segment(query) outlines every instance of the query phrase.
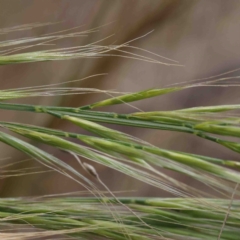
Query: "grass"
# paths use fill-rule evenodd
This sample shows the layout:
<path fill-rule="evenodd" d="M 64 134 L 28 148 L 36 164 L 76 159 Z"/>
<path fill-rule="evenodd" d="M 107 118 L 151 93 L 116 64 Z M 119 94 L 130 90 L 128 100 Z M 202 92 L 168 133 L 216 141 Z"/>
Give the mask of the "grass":
<path fill-rule="evenodd" d="M 121 223 L 117 222 L 110 212 L 108 207 L 103 207 L 101 202 L 98 198 L 70 197 L 60 197 L 56 199 L 35 200 L 33 199 L 24 200 L 20 199 L 7 199 L 1 200 L 1 217 L 4 217 L 9 224 L 19 224 L 19 229 L 26 220 L 29 224 L 47 229 L 50 236 L 59 234 L 55 230 L 60 230 L 60 233 L 64 231 L 74 238 L 79 236 L 88 239 L 94 236 L 99 237 L 107 237 L 117 239 L 125 239 L 125 235 L 129 235 L 130 239 L 161 239 L 161 236 L 172 239 L 183 239 L 183 237 L 190 239 L 203 238 L 207 235 L 207 239 L 215 239 L 221 226 L 229 200 L 212 199 L 204 200 L 207 204 L 204 206 L 199 206 L 194 200 L 186 198 L 162 199 L 157 198 L 153 199 L 143 198 L 119 198 L 119 200 L 134 211 L 146 224 L 146 226 L 135 216 L 131 214 L 128 210 L 123 208 L 113 199 L 105 198 L 104 201 L 114 206 L 116 212 L 121 218 Z M 230 216 L 226 224 L 222 239 L 237 239 L 239 226 L 239 214 L 235 213 Z M 233 208 L 239 208 L 239 201 L 233 204 Z"/>
<path fill-rule="evenodd" d="M 238 186 L 240 182 L 240 162 L 229 159 L 222 159 L 159 148 L 132 136 L 102 125 L 104 123 L 142 128 L 180 132 L 194 135 L 205 141 L 210 141 L 236 152 L 240 153 L 240 144 L 238 140 L 240 136 L 240 118 L 231 111 L 240 109 L 240 105 L 226 105 L 190 108 L 167 111 L 144 112 L 140 111 L 124 114 L 101 111 L 100 107 L 121 104 L 129 104 L 136 101 L 185 90 L 189 88 L 214 86 L 220 87 L 228 83 L 221 83 L 227 79 L 217 76 L 213 79 L 208 79 L 200 82 L 159 89 L 150 89 L 134 93 L 119 93 L 101 90 L 60 87 L 55 85 L 41 86 L 33 88 L 10 89 L 0 91 L 0 110 L 5 111 L 19 111 L 50 115 L 88 131 L 91 134 L 81 134 L 38 126 L 28 125 L 17 122 L 7 122 L 1 121 L 0 141 L 22 152 L 51 169 L 60 173 L 83 186 L 86 190 L 92 194 L 92 198 L 64 196 L 33 198 L 22 198 L 0 199 L 0 216 L 2 229 L 0 236 L 4 239 L 40 239 L 40 237 L 63 239 L 152 239 L 219 239 L 234 240 L 240 237 L 240 201 L 234 199 L 240 196 Z M 93 29 L 88 31 L 69 34 L 56 35 L 0 42 L 0 47 L 5 49 L 1 51 L 0 60 L 1 65 L 43 61 L 64 60 L 85 57 L 106 57 L 110 55 L 135 59 L 152 63 L 170 65 L 179 65 L 175 63 L 167 63 L 135 53 L 131 53 L 130 49 L 136 49 L 144 53 L 144 50 L 131 47 L 130 42 L 115 46 L 104 46 L 93 43 L 88 45 L 62 49 L 54 49 L 38 51 L 25 51 L 31 48 L 64 38 L 83 36 L 99 29 Z M 176 197 L 170 198 L 119 198 L 104 184 L 97 172 L 91 164 L 82 162 L 82 158 L 88 159 L 120 172 L 152 186 L 169 192 Z M 113 96 L 102 101 L 79 107 L 43 106 L 28 104 L 6 103 L 7 100 L 40 96 L 51 96 L 92 93 L 93 92 L 108 94 Z M 104 187 L 105 191 L 100 191 L 88 177 L 82 174 L 60 159 L 35 146 L 35 142 L 40 142 L 66 152 L 78 162 L 86 172 L 94 177 L 96 181 Z M 201 191 L 176 180 L 165 173 L 161 169 L 167 169 L 187 176 L 200 182 L 213 190 L 212 194 Z M 3 29 L 2 33 L 34 27 L 34 25 L 25 25 L 18 28 Z M 225 136 L 235 137 L 232 141 L 226 140 Z M 32 140 L 30 143 L 17 136 Z M 78 142 L 73 142 L 74 137 Z"/>

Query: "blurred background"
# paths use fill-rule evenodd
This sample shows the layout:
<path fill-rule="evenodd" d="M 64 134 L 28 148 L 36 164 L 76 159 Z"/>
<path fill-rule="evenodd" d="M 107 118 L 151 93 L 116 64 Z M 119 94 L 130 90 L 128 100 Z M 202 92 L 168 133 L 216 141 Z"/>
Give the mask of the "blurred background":
<path fill-rule="evenodd" d="M 212 76 L 238 68 L 240 56 L 240 14 L 240 2 L 236 0 L 227 1 L 209 0 L 194 1 L 162 0 L 151 1 L 143 0 L 70 0 L 21 0 L 8 1 L 0 0 L 0 29 L 24 24 L 37 23 L 58 23 L 41 27 L 0 35 L 1 41 L 19 38 L 38 36 L 77 27 L 76 31 L 82 31 L 106 25 L 96 32 L 83 37 L 69 38 L 59 42 L 60 47 L 80 46 L 97 41 L 114 34 L 111 38 L 104 40 L 103 44 L 120 44 L 144 35 L 153 30 L 151 34 L 134 42 L 132 45 L 178 61 L 185 67 L 168 66 L 121 58 L 109 57 L 94 59 L 82 59 L 0 66 L 0 88 L 3 89 L 41 85 L 68 81 L 83 78 L 94 74 L 108 73 L 108 76 L 102 76 L 71 84 L 71 86 L 105 89 L 114 89 L 118 91 L 137 91 L 155 87 L 166 87 L 171 84 Z M 185 90 L 165 96 L 137 102 L 133 105 L 145 111 L 177 109 L 187 107 L 238 103 L 240 98 L 238 88 L 219 88 L 209 87 Z M 237 159 L 237 155 L 212 143 L 205 141 L 194 136 L 184 134 L 119 126 L 110 126 L 116 129 L 123 131 L 163 148 L 183 151 L 229 159 Z M 48 172 L 40 174 L 26 175 L 1 179 L 0 184 L 0 193 L 2 197 L 19 196 L 32 196 L 79 191 L 83 190 L 79 185 L 55 172 Z M 155 196 L 169 196 L 168 193 L 150 187 L 142 183 L 99 165 L 94 165 L 105 184 L 113 191 L 123 191 L 122 195 Z M 43 114 L 34 114 L 1 110 L 1 120 L 16 121 L 83 133 L 85 132 L 75 126 Z M 85 105 L 107 97 L 102 94 L 93 94 L 89 95 L 76 95 L 64 98 L 39 98 L 19 100 L 18 102 L 39 104 L 69 106 L 75 107 Z M 40 165 L 34 161 L 23 161 L 28 157 L 3 144 L 0 144 L 2 163 L 7 164 L 13 164 L 11 169 L 29 168 L 33 171 L 39 171 Z M 48 147 L 36 144 L 75 167 L 79 171 L 83 171 L 71 156 Z M 168 172 L 175 178 L 183 181 L 195 187 L 201 187 L 198 183 L 187 177 Z M 121 113 L 128 113 L 136 111 L 128 105 L 114 107 L 114 111 Z M 103 110 L 113 110 L 112 106 Z"/>

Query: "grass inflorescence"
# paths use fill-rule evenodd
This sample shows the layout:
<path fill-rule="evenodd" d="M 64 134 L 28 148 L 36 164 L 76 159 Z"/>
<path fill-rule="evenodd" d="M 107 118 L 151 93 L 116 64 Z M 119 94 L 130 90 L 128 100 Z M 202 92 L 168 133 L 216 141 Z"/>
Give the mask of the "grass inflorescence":
<path fill-rule="evenodd" d="M 69 239 L 180 239 L 217 239 L 236 240 L 240 235 L 240 201 L 232 199 L 240 195 L 238 184 L 240 183 L 239 162 L 232 159 L 223 159 L 160 148 L 110 127 L 103 126 L 104 123 L 150 129 L 187 133 L 227 148 L 240 154 L 240 144 L 238 140 L 240 136 L 240 116 L 231 112 L 240 108 L 240 104 L 188 108 L 168 111 L 134 111 L 130 113 L 122 113 L 101 111 L 101 107 L 119 104 L 125 104 L 162 95 L 170 94 L 190 88 L 213 86 L 222 86 L 223 77 L 215 80 L 211 79 L 201 83 L 194 83 L 173 87 L 150 89 L 133 93 L 119 93 L 111 91 L 81 88 L 71 88 L 52 85 L 27 88 L 0 90 L 0 109 L 4 111 L 8 110 L 15 111 L 32 112 L 36 114 L 46 114 L 76 126 L 89 132 L 82 134 L 20 123 L 1 121 L 0 141 L 24 153 L 48 167 L 66 176 L 81 185 L 94 195 L 90 198 L 78 197 L 63 197 L 36 199 L 24 198 L 0 199 L 0 217 L 3 228 L 2 239 L 36 239 L 42 237 L 67 237 Z M 0 65 L 42 61 L 63 60 L 84 57 L 101 57 L 109 55 L 124 57 L 162 64 L 160 61 L 126 51 L 126 49 L 131 49 L 130 42 L 119 45 L 104 46 L 93 43 L 88 45 L 62 49 L 54 49 L 38 51 L 25 51 L 29 48 L 70 37 L 82 37 L 99 29 L 67 34 L 23 39 L 0 42 L 0 48 L 4 48 L 0 55 Z M 113 169 L 145 183 L 173 194 L 174 198 L 117 198 L 103 182 L 97 172 L 91 164 L 82 162 L 82 157 L 89 160 Z M 101 93 L 111 95 L 111 97 L 85 106 L 74 107 L 50 106 L 10 103 L 4 102 L 8 100 L 41 96 L 59 96 L 88 93 Z M 100 192 L 94 183 L 86 176 L 76 170 L 67 163 L 34 145 L 36 141 L 64 151 L 77 160 L 79 164 L 107 190 L 107 194 Z M 198 181 L 212 189 L 213 193 L 201 191 L 173 178 L 161 170 L 165 169 L 182 174 Z M 10 133 L 17 134 L 33 141 L 26 141 Z M 3 29 L 0 35 L 18 29 L 14 28 L 9 30 Z M 31 25 L 23 25 L 19 30 L 30 28 Z M 225 136 L 235 137 L 232 141 L 226 140 Z M 12 228 L 17 229 L 16 233 L 9 232 Z M 20 47 L 21 43 L 30 45 Z M 110 51 L 118 52 L 110 55 Z M 216 192 L 220 197 L 216 198 Z M 73 143 L 72 139 L 78 140 Z M 15 53 L 19 51 L 24 53 Z"/>
<path fill-rule="evenodd" d="M 96 198 L 72 197 L 59 197 L 55 198 L 39 199 L 1 199 L 0 203 L 1 211 L 0 218 L 11 226 L 12 224 L 21 232 L 22 225 L 28 222 L 30 226 L 35 226 L 39 229 L 31 236 L 56 236 L 62 234 L 68 234 L 70 239 L 80 238 L 85 239 L 97 238 L 124 239 L 127 232 L 130 239 L 184 239 L 203 239 L 207 235 L 207 239 L 216 239 L 228 206 L 229 200 L 211 199 L 201 199 L 207 205 L 201 205 L 193 199 L 185 198 L 166 199 L 156 198 L 119 198 L 118 200 L 137 214 L 147 225 L 143 224 L 139 219 L 126 209 L 124 209 L 112 198 L 104 198 L 105 202 L 112 205 L 118 213 L 121 218 L 121 223 L 116 222 L 108 208 L 102 206 L 101 201 Z M 221 239 L 237 239 L 239 226 L 239 214 L 233 213 L 229 218 L 226 224 L 225 229 Z M 234 201 L 233 209 L 240 209 L 239 201 Z M 40 231 L 41 228 L 47 230 L 44 232 Z"/>

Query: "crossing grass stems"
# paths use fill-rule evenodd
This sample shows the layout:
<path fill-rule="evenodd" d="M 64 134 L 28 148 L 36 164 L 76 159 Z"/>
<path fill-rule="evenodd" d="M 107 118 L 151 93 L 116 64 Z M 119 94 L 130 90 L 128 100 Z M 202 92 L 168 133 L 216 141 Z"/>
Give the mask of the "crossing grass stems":
<path fill-rule="evenodd" d="M 95 135 L 81 134 L 15 122 L 1 122 L 0 141 L 21 151 L 49 168 L 66 176 L 84 187 L 88 192 L 92 193 L 92 197 L 62 195 L 33 198 L 0 198 L 0 215 L 2 230 L 0 236 L 4 239 L 40 239 L 41 237 L 63 239 L 171 239 L 175 240 L 186 239 L 213 239 L 234 240 L 240 237 L 240 200 L 235 200 L 240 194 L 238 187 L 240 180 L 239 170 L 240 166 L 239 162 L 229 159 L 222 159 L 165 149 L 155 146 L 135 137 L 102 125 L 104 123 L 159 130 L 182 132 L 200 137 L 204 141 L 210 141 L 240 154 L 240 144 L 237 140 L 240 136 L 239 115 L 231 112 L 239 109 L 240 105 L 224 105 L 151 112 L 134 111 L 127 114 L 101 111 L 101 107 L 119 104 L 130 104 L 133 102 L 162 95 L 170 94 L 190 88 L 214 86 L 219 87 L 233 85 L 227 81 L 234 79 L 227 76 L 240 69 L 207 78 L 163 88 L 149 89 L 134 93 L 122 93 L 104 90 L 63 87 L 61 83 L 42 86 L 3 90 L 0 91 L 0 110 L 31 112 L 37 114 L 47 114 L 84 129 Z M 133 41 L 119 45 L 103 46 L 102 40 L 83 46 L 37 51 L 32 50 L 35 46 L 42 45 L 65 38 L 85 36 L 100 29 L 96 28 L 85 31 L 71 33 L 67 31 L 45 36 L 0 42 L 0 65 L 17 64 L 28 62 L 66 60 L 67 59 L 115 56 L 169 66 L 181 66 L 177 62 L 164 58 L 160 61 L 160 56 L 153 53 L 151 58 L 143 55 L 152 53 L 130 45 Z M 171 198 L 147 198 L 131 197 L 125 198 L 117 197 L 101 179 L 96 169 L 91 165 L 91 161 L 106 166 L 159 189 L 164 189 L 175 196 Z M 106 94 L 109 98 L 86 106 L 72 107 L 27 105 L 7 102 L 7 100 L 40 96 L 47 96 L 51 97 L 78 94 L 87 94 L 92 92 Z M 49 145 L 66 152 L 78 162 L 86 172 L 93 176 L 95 180 L 91 181 L 89 176 L 80 173 L 62 160 L 11 134 L 13 132 L 29 139 Z M 204 184 L 222 197 L 216 198 L 214 194 L 203 192 L 174 179 L 161 170 L 167 169 L 190 177 Z M 33 24 L 0 30 L 1 35 L 13 31 L 20 31 L 45 24 Z M 96 185 L 101 184 L 106 191 L 100 191 Z M 235 141 L 225 140 L 225 136 L 234 137 Z M 82 158 L 89 159 L 88 163 L 82 162 Z M 78 139 L 77 143 L 71 142 L 73 138 Z M 130 50 L 136 50 L 142 53 L 134 53 Z M 17 172 L 16 176 L 22 174 Z"/>

